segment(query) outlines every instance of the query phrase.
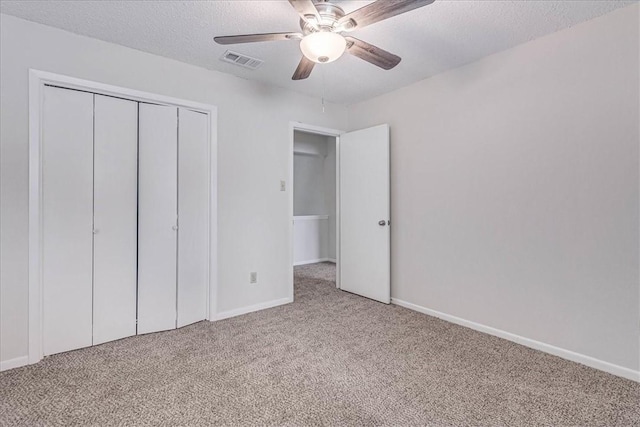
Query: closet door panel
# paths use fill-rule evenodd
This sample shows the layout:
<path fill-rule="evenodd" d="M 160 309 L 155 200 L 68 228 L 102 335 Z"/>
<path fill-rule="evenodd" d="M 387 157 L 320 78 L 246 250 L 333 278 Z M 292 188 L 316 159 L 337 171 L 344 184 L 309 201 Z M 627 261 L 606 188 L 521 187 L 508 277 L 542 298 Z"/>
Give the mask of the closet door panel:
<path fill-rule="evenodd" d="M 42 237 L 43 311 L 43 350 L 45 356 L 92 345 L 92 267 L 93 173 L 93 94 L 45 86 L 42 125 L 42 185 L 43 233 Z"/>
<path fill-rule="evenodd" d="M 139 103 L 139 156 L 138 267 L 138 334 L 176 328 L 177 260 L 177 108 Z"/>
<path fill-rule="evenodd" d="M 94 283 L 93 341 L 94 345 L 136 334 L 137 216 L 137 137 L 138 131 L 137 102 L 99 95 L 95 95 L 94 130 Z"/>
<path fill-rule="evenodd" d="M 209 167 L 209 132 L 208 115 L 181 108 L 179 112 L 178 199 L 178 323 L 179 327 L 203 320 L 207 317 L 207 292 L 209 285 L 209 209 L 210 182 Z"/>

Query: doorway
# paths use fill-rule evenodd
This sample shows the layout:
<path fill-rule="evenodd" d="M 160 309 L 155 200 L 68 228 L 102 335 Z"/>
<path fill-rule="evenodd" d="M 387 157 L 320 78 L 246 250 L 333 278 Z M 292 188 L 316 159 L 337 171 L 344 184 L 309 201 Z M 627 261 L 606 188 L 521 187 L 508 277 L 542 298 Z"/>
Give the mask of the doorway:
<path fill-rule="evenodd" d="M 335 253 L 335 284 L 337 288 L 387 304 L 390 304 L 390 211 L 389 126 L 384 124 L 345 133 L 339 131 L 291 122 L 290 131 L 289 184 L 290 239 L 290 299 L 294 300 L 294 265 L 314 265 L 313 263 L 333 261 L 330 254 Z M 280 190 L 285 191 L 286 184 L 283 180 Z M 331 221 L 334 207 L 336 220 Z"/>
<path fill-rule="evenodd" d="M 294 266 L 326 262 L 336 262 L 336 146 L 336 137 L 294 130 L 294 167 L 293 190 L 294 204 L 293 208 L 294 222 Z"/>
<path fill-rule="evenodd" d="M 290 172 L 289 181 L 290 185 L 291 243 L 291 294 L 293 298 L 294 278 L 294 268 L 298 270 L 315 264 L 324 263 L 329 267 L 326 271 L 335 271 L 330 281 L 339 288 L 338 268 L 339 260 L 339 220 L 338 153 L 339 135 L 343 132 L 336 130 L 316 127 L 299 123 L 293 123 L 290 130 Z"/>

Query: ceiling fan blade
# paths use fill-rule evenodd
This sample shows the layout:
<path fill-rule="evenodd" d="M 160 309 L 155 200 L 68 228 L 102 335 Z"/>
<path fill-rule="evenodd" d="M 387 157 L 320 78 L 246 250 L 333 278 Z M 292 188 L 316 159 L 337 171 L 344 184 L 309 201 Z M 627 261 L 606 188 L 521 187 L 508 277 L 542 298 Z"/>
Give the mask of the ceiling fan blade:
<path fill-rule="evenodd" d="M 345 38 L 347 42 L 347 52 L 357 57 L 386 70 L 392 69 L 401 61 L 400 57 L 368 43 L 353 37 L 347 36 Z"/>
<path fill-rule="evenodd" d="M 357 27 L 359 29 L 382 20 L 428 5 L 436 0 L 378 0 L 374 2 L 350 13 L 341 18 L 338 22 L 338 26 L 344 31 L 351 31 Z"/>
<path fill-rule="evenodd" d="M 214 37 L 214 41 L 219 44 L 225 45 L 230 44 L 248 43 L 270 41 L 293 40 L 300 40 L 303 36 L 299 33 L 266 33 L 264 34 L 234 35 L 235 36 L 222 36 Z"/>
<path fill-rule="evenodd" d="M 303 56 L 299 64 L 292 77 L 292 80 L 300 80 L 308 78 L 312 71 L 314 67 L 315 63 L 304 56 Z"/>

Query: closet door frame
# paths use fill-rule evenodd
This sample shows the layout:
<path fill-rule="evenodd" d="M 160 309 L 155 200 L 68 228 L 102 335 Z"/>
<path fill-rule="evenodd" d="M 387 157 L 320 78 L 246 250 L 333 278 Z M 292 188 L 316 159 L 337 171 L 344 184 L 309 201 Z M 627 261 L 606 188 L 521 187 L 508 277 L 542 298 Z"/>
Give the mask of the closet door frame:
<path fill-rule="evenodd" d="M 345 131 L 318 126 L 300 122 L 291 121 L 289 124 L 288 177 L 289 186 L 291 186 L 288 199 L 289 225 L 289 281 L 288 286 L 290 303 L 294 298 L 294 196 L 293 192 L 294 172 L 294 152 L 295 132 L 297 131 L 335 138 L 336 160 L 336 226 L 335 233 L 336 255 L 336 288 L 341 290 L 340 263 L 340 198 L 340 175 L 339 171 L 340 159 L 340 136 Z"/>
<path fill-rule="evenodd" d="M 42 265 L 43 232 L 42 173 L 42 124 L 45 86 L 54 86 L 66 89 L 82 91 L 134 101 L 186 108 L 209 115 L 209 252 L 209 283 L 207 301 L 207 320 L 216 320 L 217 282 L 217 107 L 211 105 L 90 81 L 34 69 L 29 69 L 29 276 L 28 297 L 29 309 L 28 332 L 28 360 L 24 360 L 21 365 L 36 363 L 43 359 L 43 288 Z"/>

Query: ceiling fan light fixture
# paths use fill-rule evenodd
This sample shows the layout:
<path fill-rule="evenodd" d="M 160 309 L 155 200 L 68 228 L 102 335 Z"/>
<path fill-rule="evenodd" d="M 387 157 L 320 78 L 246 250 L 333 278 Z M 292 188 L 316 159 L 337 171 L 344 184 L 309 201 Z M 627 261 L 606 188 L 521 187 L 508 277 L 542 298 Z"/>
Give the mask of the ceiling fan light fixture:
<path fill-rule="evenodd" d="M 300 48 L 304 56 L 310 60 L 317 63 L 327 63 L 335 61 L 342 56 L 346 48 L 346 40 L 342 35 L 328 31 L 312 32 L 304 37 L 300 43 Z"/>

